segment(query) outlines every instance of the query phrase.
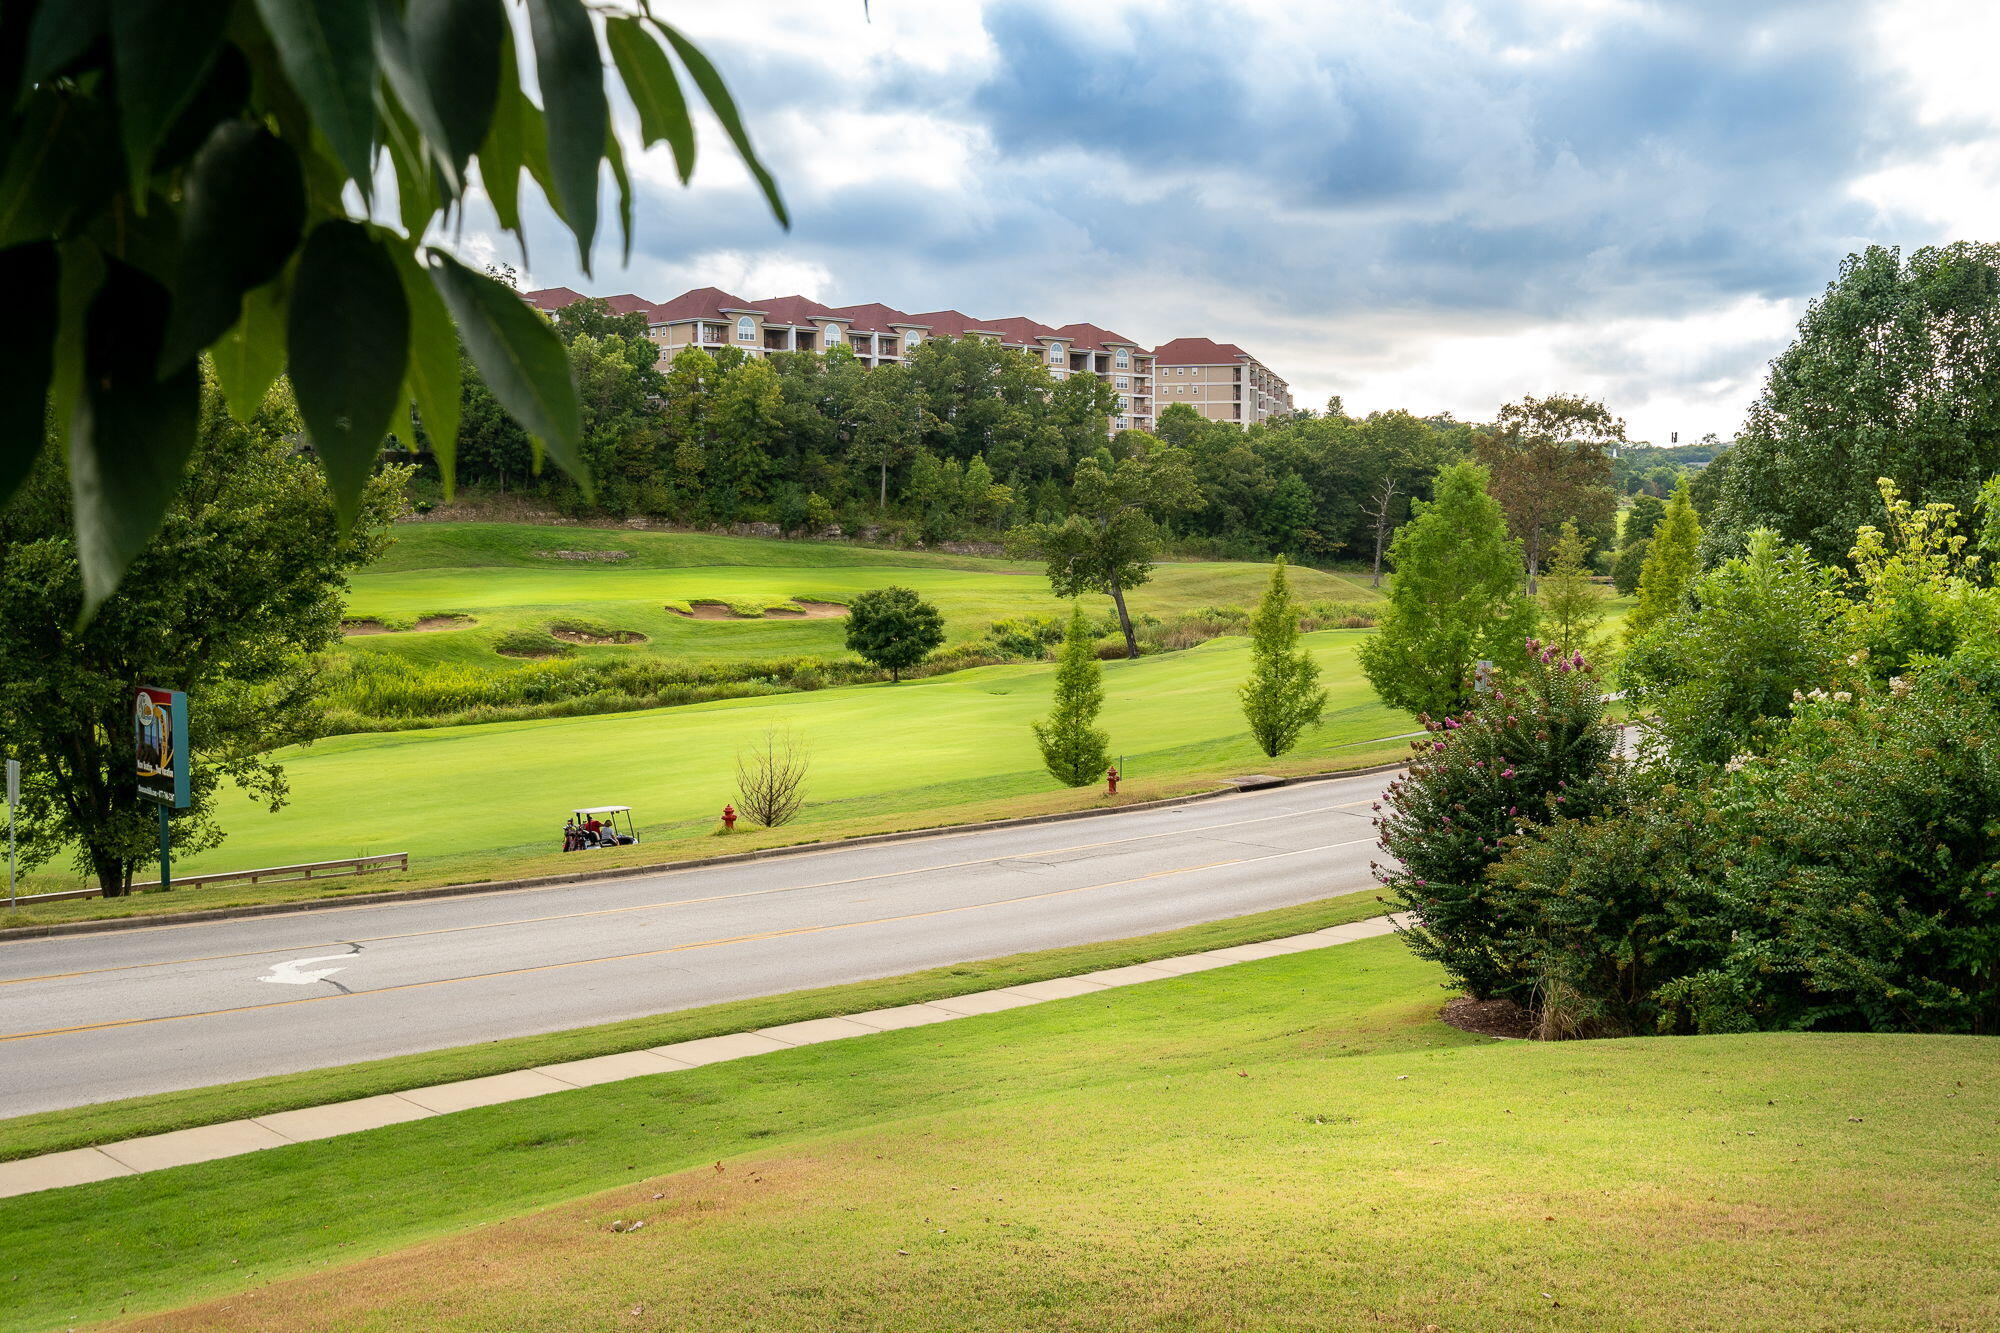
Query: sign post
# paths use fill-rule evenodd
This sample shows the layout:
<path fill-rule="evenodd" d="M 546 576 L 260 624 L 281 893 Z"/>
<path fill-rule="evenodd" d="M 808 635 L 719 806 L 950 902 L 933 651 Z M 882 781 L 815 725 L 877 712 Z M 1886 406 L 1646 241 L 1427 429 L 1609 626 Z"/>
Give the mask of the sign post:
<path fill-rule="evenodd" d="M 138 794 L 158 806 L 160 863 L 159 890 L 171 890 L 170 811 L 190 804 L 190 760 L 187 741 L 186 701 L 184 692 L 142 686 L 136 691 L 134 707 L 135 755 Z"/>
<path fill-rule="evenodd" d="M 5 766 L 5 790 L 8 809 L 8 883 L 9 911 L 15 910 L 16 902 L 15 837 L 16 809 L 19 802 L 20 776 L 20 765 L 18 760 L 9 758 Z"/>

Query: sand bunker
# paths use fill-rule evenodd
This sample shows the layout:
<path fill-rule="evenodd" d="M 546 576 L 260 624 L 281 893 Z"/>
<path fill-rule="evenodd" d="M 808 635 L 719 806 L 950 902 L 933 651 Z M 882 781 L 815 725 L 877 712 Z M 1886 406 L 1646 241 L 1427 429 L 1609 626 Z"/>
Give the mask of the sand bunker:
<path fill-rule="evenodd" d="M 407 629 L 393 628 L 376 619 L 369 618 L 344 621 L 342 627 L 343 635 L 354 636 L 409 632 L 435 632 L 469 627 L 476 623 L 472 617 L 457 615 L 435 615 L 421 618 Z"/>
<path fill-rule="evenodd" d="M 647 636 L 637 631 L 617 629 L 607 636 L 563 628 L 554 628 L 549 631 L 553 637 L 568 643 L 591 646 L 626 645 L 647 642 Z"/>
<path fill-rule="evenodd" d="M 843 604 L 795 598 L 796 608 L 771 608 L 760 614 L 747 614 L 736 611 L 726 603 L 711 601 L 691 601 L 687 611 L 669 605 L 666 609 L 685 618 L 708 621 L 727 620 L 826 618 L 844 617 L 849 609 Z"/>

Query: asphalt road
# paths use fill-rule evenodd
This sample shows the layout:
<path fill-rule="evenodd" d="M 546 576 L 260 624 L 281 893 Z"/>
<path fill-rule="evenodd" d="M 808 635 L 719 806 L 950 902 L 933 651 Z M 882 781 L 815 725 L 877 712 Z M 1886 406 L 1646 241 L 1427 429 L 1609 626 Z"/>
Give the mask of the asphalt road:
<path fill-rule="evenodd" d="M 1374 844 L 1368 807 L 1387 779 L 1375 776 L 1297 785 L 1163 809 L 861 847 L 594 883 L 0 944 L 0 1115 L 11 1115 L 549 1031 L 1039 949 L 1125 937 L 1367 889 Z"/>

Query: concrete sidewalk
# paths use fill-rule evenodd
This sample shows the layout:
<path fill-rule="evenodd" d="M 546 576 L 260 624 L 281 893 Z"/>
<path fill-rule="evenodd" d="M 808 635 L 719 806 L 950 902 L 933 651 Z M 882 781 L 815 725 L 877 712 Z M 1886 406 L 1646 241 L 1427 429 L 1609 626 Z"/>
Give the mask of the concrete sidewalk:
<path fill-rule="evenodd" d="M 37 1192 L 222 1158 L 620 1080 L 670 1072 L 802 1046 L 947 1021 L 1168 978 L 1215 967 L 1337 945 L 1391 933 L 1398 920 L 1385 916 L 1306 934 L 1048 980 L 856 1014 L 807 1020 L 753 1031 L 709 1037 L 645 1050 L 614 1054 L 171 1132 L 0 1164 L 0 1197 Z"/>

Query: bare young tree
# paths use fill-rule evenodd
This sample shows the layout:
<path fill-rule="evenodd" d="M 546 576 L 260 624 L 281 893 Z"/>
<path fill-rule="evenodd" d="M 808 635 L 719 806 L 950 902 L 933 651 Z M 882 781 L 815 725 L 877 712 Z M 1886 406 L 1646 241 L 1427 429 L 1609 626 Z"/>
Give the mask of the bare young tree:
<path fill-rule="evenodd" d="M 774 827 L 791 821 L 803 805 L 803 788 L 810 760 L 808 747 L 788 728 L 769 727 L 759 743 L 738 753 L 738 804 L 744 816 L 759 826 Z"/>
<path fill-rule="evenodd" d="M 1371 492 L 1369 501 L 1362 506 L 1362 514 L 1374 523 L 1374 548 L 1371 587 L 1381 588 L 1383 556 L 1393 528 L 1394 501 L 1400 496 L 1400 479 L 1394 471 L 1385 473 L 1379 485 Z"/>

